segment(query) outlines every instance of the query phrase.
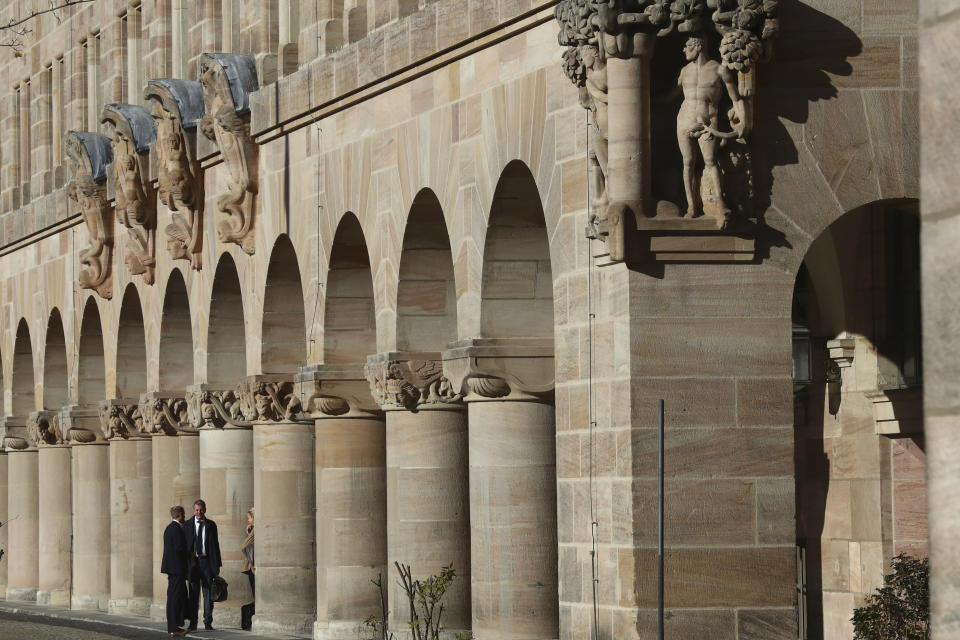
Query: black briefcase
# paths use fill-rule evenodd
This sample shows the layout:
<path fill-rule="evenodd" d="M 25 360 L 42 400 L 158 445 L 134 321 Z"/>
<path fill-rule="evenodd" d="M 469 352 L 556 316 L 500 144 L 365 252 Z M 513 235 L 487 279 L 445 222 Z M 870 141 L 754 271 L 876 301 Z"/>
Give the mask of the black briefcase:
<path fill-rule="evenodd" d="M 211 597 L 214 602 L 222 602 L 228 599 L 228 585 L 224 578 L 216 576 L 211 579 L 211 588 L 210 586 Z"/>

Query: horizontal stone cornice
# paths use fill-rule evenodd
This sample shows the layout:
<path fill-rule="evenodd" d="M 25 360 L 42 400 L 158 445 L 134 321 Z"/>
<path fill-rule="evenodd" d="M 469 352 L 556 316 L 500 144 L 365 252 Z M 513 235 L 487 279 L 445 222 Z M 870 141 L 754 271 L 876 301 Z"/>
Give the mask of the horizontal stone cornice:
<path fill-rule="evenodd" d="M 304 413 L 315 418 L 350 417 L 382 418 L 382 411 L 379 405 L 375 402 L 362 364 L 349 365 L 345 364 L 319 364 L 301 368 L 300 372 L 295 376 L 295 387 Z"/>

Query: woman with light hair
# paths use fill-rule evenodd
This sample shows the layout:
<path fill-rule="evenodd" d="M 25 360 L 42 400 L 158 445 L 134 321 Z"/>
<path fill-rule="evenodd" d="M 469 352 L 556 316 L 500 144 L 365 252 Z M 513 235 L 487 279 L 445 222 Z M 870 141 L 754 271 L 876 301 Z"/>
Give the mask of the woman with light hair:
<path fill-rule="evenodd" d="M 241 626 L 243 630 L 250 630 L 252 625 L 252 618 L 255 612 L 255 566 L 254 543 L 254 509 L 252 506 L 247 513 L 247 520 L 248 524 L 246 530 L 247 535 L 241 546 L 242 560 L 241 571 L 248 576 L 253 602 L 242 606 L 241 611 Z"/>

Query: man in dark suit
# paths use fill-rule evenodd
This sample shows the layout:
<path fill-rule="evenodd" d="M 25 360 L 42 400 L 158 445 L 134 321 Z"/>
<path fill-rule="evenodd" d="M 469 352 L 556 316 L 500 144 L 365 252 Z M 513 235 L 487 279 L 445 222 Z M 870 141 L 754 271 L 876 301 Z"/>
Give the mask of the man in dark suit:
<path fill-rule="evenodd" d="M 190 559 L 189 582 L 189 597 L 187 616 L 191 621 L 189 630 L 196 630 L 198 621 L 200 593 L 202 589 L 204 604 L 203 620 L 207 630 L 212 630 L 213 603 L 210 589 L 212 577 L 218 576 L 222 564 L 216 523 L 205 518 L 206 506 L 204 500 L 197 500 L 194 504 L 194 516 L 183 524 L 186 543 Z"/>
<path fill-rule="evenodd" d="M 188 632 L 182 628 L 187 597 L 185 582 L 187 578 L 188 568 L 188 551 L 184 531 L 182 526 L 185 516 L 185 509 L 181 506 L 175 506 L 170 508 L 171 521 L 164 531 L 161 572 L 168 575 L 168 582 L 166 612 L 168 635 L 173 636 L 182 636 Z"/>

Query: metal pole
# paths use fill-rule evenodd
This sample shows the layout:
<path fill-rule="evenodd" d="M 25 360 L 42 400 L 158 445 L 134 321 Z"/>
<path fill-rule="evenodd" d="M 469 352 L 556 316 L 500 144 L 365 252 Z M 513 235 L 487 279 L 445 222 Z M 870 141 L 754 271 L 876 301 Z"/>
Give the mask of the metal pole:
<path fill-rule="evenodd" d="M 660 398 L 659 403 L 658 463 L 658 594 L 658 640 L 664 640 L 664 505 L 664 400 Z"/>

